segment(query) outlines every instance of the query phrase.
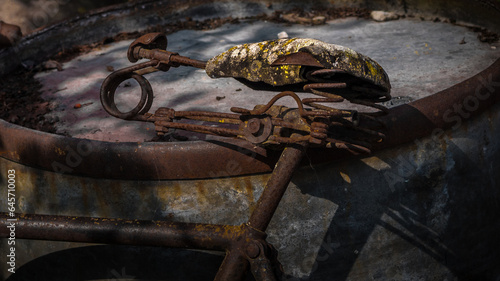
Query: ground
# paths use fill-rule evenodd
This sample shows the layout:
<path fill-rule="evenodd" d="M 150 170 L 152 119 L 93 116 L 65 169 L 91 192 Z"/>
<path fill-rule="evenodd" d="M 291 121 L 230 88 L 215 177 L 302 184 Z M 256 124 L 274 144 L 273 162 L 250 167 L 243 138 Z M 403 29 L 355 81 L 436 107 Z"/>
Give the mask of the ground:
<path fill-rule="evenodd" d="M 127 2 L 127 0 L 102 0 L 98 1 L 86 0 L 77 0 L 73 1 L 65 0 L 2 0 L 0 3 L 0 20 L 9 23 L 17 25 L 21 27 L 23 34 L 28 34 L 41 27 L 71 17 L 84 14 L 93 9 L 100 8 L 105 6 Z"/>

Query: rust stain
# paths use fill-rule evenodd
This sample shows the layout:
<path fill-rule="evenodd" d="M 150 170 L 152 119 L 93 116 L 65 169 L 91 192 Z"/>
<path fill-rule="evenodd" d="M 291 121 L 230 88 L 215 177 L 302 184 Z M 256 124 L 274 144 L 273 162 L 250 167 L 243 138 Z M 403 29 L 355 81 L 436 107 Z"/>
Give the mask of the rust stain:
<path fill-rule="evenodd" d="M 58 147 L 55 147 L 54 151 L 55 149 L 55 151 L 58 155 L 62 156 L 66 155 L 66 151 L 65 151 L 62 149 Z"/>
<path fill-rule="evenodd" d="M 50 176 L 45 176 L 44 178 L 48 181 L 47 185 L 48 183 L 50 190 L 51 198 L 57 198 L 58 188 L 58 182 L 60 181 L 56 181 L 55 176 L 57 175 L 53 174 L 50 174 Z"/>
<path fill-rule="evenodd" d="M 89 207 L 88 193 L 89 193 L 87 185 L 86 186 L 85 182 L 82 182 L 82 186 L 81 190 L 82 194 L 81 194 L 83 209 L 84 213 L 88 214 L 90 210 Z"/>
<path fill-rule="evenodd" d="M 144 188 L 144 186 L 138 186 L 134 189 L 140 197 L 141 198 L 140 201 L 143 202 L 150 202 L 151 189 L 149 188 Z M 150 187 L 153 188 L 156 190 L 160 187 L 156 184 Z"/>
<path fill-rule="evenodd" d="M 207 189 L 202 181 L 196 181 L 195 184 L 196 190 L 196 194 L 197 200 L 200 205 L 203 205 L 208 203 L 208 198 Z"/>
<path fill-rule="evenodd" d="M 156 197 L 158 198 L 162 205 L 170 205 L 177 200 L 179 200 L 182 196 L 183 192 L 180 184 L 176 181 L 172 182 L 168 182 L 170 183 L 163 186 L 159 187 L 156 191 Z"/>
<path fill-rule="evenodd" d="M 10 152 L 10 154 L 12 158 L 12 160 L 17 161 L 19 161 L 21 158 L 17 150 L 14 150 Z"/>
<path fill-rule="evenodd" d="M 32 174 L 23 167 L 13 166 L 9 165 L 10 168 L 15 168 L 17 176 L 16 179 L 19 182 L 16 186 L 16 196 L 19 197 L 18 206 L 20 211 L 23 212 L 29 210 L 29 206 L 32 206 L 36 208 L 39 206 L 33 206 L 33 200 L 29 200 L 33 197 L 33 187 L 36 186 L 37 181 L 36 174 L 34 175 L 34 179 L 32 178 Z M 24 197 L 24 200 L 20 199 Z M 37 202 L 39 201 L 34 201 Z"/>
<path fill-rule="evenodd" d="M 247 198 L 249 203 L 249 216 L 254 210 L 256 201 L 255 203 L 255 200 L 253 190 L 253 186 L 250 177 L 244 177 L 244 183 L 246 191 Z"/>
<path fill-rule="evenodd" d="M 91 188 L 95 193 L 94 198 L 97 209 L 99 213 L 102 213 L 102 216 L 110 216 L 113 212 L 113 207 L 116 207 L 115 202 L 123 202 L 122 189 L 121 183 L 117 181 L 112 180 L 103 185 L 101 182 L 94 183 Z M 105 186 L 105 188 L 102 187 Z"/>
<path fill-rule="evenodd" d="M 172 190 L 172 194 L 174 198 L 180 198 L 182 196 L 183 192 L 183 191 L 180 184 L 177 182 L 175 182 L 171 190 Z"/>
<path fill-rule="evenodd" d="M 440 139 L 442 150 L 445 156 L 448 148 L 448 143 L 447 141 L 448 139 L 452 139 L 451 133 L 449 132 L 445 132 L 445 136 L 447 137 L 441 137 Z"/>
<path fill-rule="evenodd" d="M 240 180 L 236 179 L 236 178 L 232 180 L 232 186 L 235 191 L 239 194 L 243 194 L 242 193 L 246 194 L 244 188 L 242 188 L 240 181 Z"/>

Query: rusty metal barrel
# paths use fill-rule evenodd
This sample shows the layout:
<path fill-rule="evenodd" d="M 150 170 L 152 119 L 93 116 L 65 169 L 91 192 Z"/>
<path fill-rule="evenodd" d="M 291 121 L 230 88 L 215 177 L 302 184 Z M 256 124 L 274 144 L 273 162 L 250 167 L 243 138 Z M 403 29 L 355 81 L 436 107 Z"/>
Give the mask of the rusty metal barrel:
<path fill-rule="evenodd" d="M 98 88 L 110 71 L 105 68 L 126 67 L 127 40 L 147 31 L 166 32 L 172 51 L 207 59 L 234 45 L 276 38 L 282 30 L 294 37 L 313 37 L 359 50 L 381 63 L 391 80 L 393 99 L 386 103 L 390 113 L 380 119 L 387 129 L 385 140 L 374 147 L 372 154 L 353 156 L 338 150 L 311 148 L 307 150 L 267 228 L 267 240 L 276 249 L 287 280 L 498 280 L 500 255 L 498 238 L 500 199 L 500 105 L 500 47 L 496 33 L 500 32 L 500 5 L 494 1 L 449 1 L 445 3 L 374 1 L 318 1 L 317 6 L 299 1 L 165 1 L 132 2 L 107 8 L 42 29 L 23 38 L 17 45 L 0 51 L 0 74 L 5 77 L 18 68 L 32 69 L 63 51 L 91 48 L 64 63 L 62 71 L 43 69 L 36 76 L 50 100 L 61 104 L 52 111 L 63 120 L 57 133 L 43 132 L 0 120 L 0 212 L 21 214 L 17 221 L 2 217 L 0 248 L 0 280 L 205 280 L 213 280 L 224 257 L 224 252 L 161 247 L 162 236 L 179 242 L 180 248 L 196 248 L 198 240 L 183 241 L 181 232 L 171 231 L 163 235 L 157 230 L 174 222 L 186 223 L 186 232 L 193 233 L 192 223 L 239 226 L 248 221 L 280 157 L 281 150 L 267 149 L 245 141 L 219 137 L 182 136 L 162 142 L 151 140 L 155 130 L 152 126 L 122 123 L 107 115 L 98 102 Z M 170 75 L 153 77 L 150 82 L 160 103 L 184 109 L 219 109 L 234 106 L 264 104 L 271 96 L 269 92 L 252 89 L 234 80 L 209 78 L 201 70 L 185 71 L 178 68 Z M 57 233 L 58 227 L 73 220 L 72 234 Z M 67 219 L 46 221 L 44 215 Z M 223 240 L 213 250 L 219 250 L 225 247 Z M 43 238 L 21 239 L 24 234 Z M 43 234 L 54 232 L 52 240 Z"/>

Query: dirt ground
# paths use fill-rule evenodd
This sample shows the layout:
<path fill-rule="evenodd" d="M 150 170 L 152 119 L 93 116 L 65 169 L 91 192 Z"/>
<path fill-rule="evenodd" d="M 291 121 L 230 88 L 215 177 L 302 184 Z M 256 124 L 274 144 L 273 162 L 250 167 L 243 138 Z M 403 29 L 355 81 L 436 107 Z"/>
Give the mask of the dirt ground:
<path fill-rule="evenodd" d="M 74 1 L 66 0 L 0 0 L 0 20 L 21 27 L 23 35 L 29 34 L 39 29 L 65 19 L 75 17 L 87 13 L 91 10 L 111 5 L 127 2 L 127 0 L 78 0 Z M 53 132 L 53 123 L 58 120 L 47 120 L 42 116 L 51 110 L 49 103 L 40 98 L 39 94 L 35 94 L 41 86 L 38 81 L 33 78 L 35 72 L 26 72 L 14 73 L 0 79 L 0 83 L 3 89 L 0 93 L 0 118 L 24 126 L 48 132 Z"/>
<path fill-rule="evenodd" d="M 74 1 L 66 0 L 0 0 L 0 20 L 9 23 L 17 25 L 21 27 L 23 34 L 28 34 L 41 27 L 69 18 L 84 14 L 92 10 L 106 6 L 127 2 L 127 0 L 72 0 Z"/>

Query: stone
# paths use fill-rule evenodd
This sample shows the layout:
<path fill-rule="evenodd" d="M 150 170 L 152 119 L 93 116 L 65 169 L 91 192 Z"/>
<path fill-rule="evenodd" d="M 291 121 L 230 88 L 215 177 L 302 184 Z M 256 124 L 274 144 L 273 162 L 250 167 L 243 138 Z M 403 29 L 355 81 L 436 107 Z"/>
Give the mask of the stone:
<path fill-rule="evenodd" d="M 313 26 L 314 25 L 320 25 L 325 23 L 326 21 L 326 17 L 322 16 L 317 16 L 312 19 Z"/>
<path fill-rule="evenodd" d="M 279 39 L 285 39 L 289 38 L 289 36 L 287 32 L 285 31 L 283 31 L 277 34 Z"/>
<path fill-rule="evenodd" d="M 381 22 L 384 21 L 396 20 L 399 19 L 399 15 L 393 12 L 377 11 L 372 11 L 370 15 L 373 20 Z"/>
<path fill-rule="evenodd" d="M 22 37 L 21 29 L 18 26 L 6 23 L 0 20 L 0 49 L 4 48 L 9 47 L 17 43 Z"/>

